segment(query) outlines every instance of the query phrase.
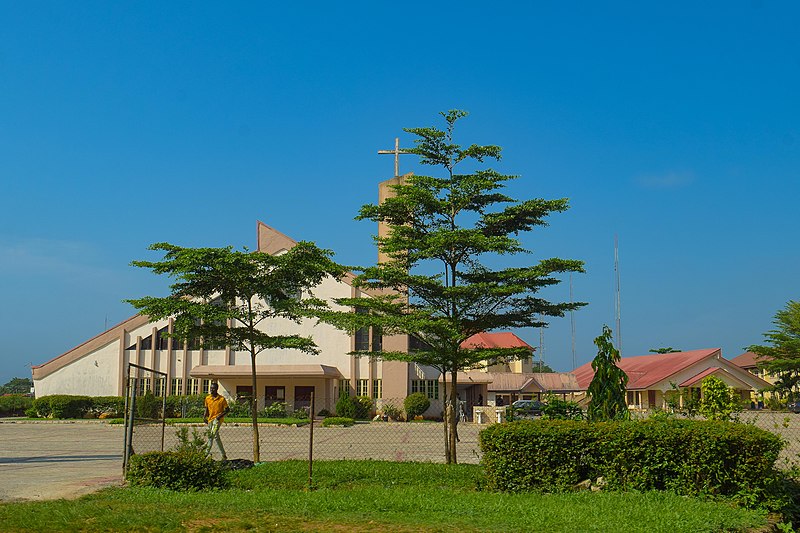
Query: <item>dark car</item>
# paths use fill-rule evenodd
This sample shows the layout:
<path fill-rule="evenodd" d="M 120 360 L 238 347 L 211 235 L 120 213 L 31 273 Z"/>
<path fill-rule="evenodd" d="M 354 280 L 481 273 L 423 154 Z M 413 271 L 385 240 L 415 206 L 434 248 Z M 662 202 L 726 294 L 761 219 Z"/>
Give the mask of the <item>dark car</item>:
<path fill-rule="evenodd" d="M 793 413 L 800 413 L 800 401 L 795 401 L 793 402 L 789 402 L 787 406 L 788 410 Z"/>
<path fill-rule="evenodd" d="M 515 415 L 522 418 L 528 417 L 541 416 L 542 412 L 543 403 L 537 400 L 518 400 L 512 403 L 512 407 Z"/>

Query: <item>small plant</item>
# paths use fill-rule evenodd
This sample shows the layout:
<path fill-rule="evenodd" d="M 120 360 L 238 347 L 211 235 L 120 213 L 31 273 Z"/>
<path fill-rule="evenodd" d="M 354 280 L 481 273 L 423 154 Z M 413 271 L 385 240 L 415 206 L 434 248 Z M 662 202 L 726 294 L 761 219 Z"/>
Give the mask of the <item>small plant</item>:
<path fill-rule="evenodd" d="M 339 398 L 336 404 L 336 412 L 337 416 L 363 420 L 368 419 L 372 406 L 372 401 L 369 397 L 363 396 L 355 397 L 343 396 Z"/>
<path fill-rule="evenodd" d="M 317 414 L 318 417 L 325 418 L 330 417 L 333 415 L 332 414 L 329 410 L 325 409 L 321 409 Z"/>
<path fill-rule="evenodd" d="M 292 413 L 292 418 L 301 419 L 309 419 L 309 409 L 307 408 L 302 407 L 297 409 Z"/>
<path fill-rule="evenodd" d="M 349 427 L 354 425 L 355 423 L 354 419 L 346 417 L 329 417 L 324 419 L 322 423 L 323 427 L 340 426 L 345 427 Z"/>
<path fill-rule="evenodd" d="M 406 397 L 404 401 L 404 407 L 407 420 L 410 420 L 422 415 L 430 406 L 430 401 L 425 394 L 418 392 L 417 393 L 413 393 Z"/>
<path fill-rule="evenodd" d="M 286 418 L 286 402 L 274 402 L 264 408 L 263 413 L 266 418 Z"/>
<path fill-rule="evenodd" d="M 176 435 L 178 442 L 174 451 L 179 452 L 194 452 L 206 454 L 207 449 L 207 444 L 209 436 L 209 431 L 205 430 L 201 432 L 196 428 L 192 428 L 192 435 L 189 439 L 188 429 L 186 426 L 182 426 L 177 430 Z"/>
<path fill-rule="evenodd" d="M 549 394 L 542 405 L 542 419 L 559 420 L 580 420 L 584 419 L 584 413 L 577 402 L 566 401 L 559 398 L 553 394 Z"/>
<path fill-rule="evenodd" d="M 381 407 L 383 415 L 389 419 L 395 420 L 399 420 L 403 414 L 403 410 L 390 403 L 386 403 Z"/>

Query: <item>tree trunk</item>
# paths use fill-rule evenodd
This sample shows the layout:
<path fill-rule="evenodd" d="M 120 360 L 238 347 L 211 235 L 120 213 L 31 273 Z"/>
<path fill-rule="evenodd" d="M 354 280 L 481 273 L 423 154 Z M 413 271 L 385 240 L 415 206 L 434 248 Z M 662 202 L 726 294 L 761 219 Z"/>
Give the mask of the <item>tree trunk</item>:
<path fill-rule="evenodd" d="M 448 437 L 449 443 L 449 456 L 447 462 L 449 464 L 457 464 L 457 447 L 458 435 L 457 431 L 458 417 L 457 394 L 457 370 L 451 370 L 452 380 L 449 398 L 449 427 L 448 425 L 449 433 Z"/>
<path fill-rule="evenodd" d="M 254 463 L 260 462 L 260 455 L 259 432 L 257 418 L 257 389 L 256 366 L 256 353 L 254 349 L 251 349 L 251 411 L 253 431 L 253 459 Z"/>
<path fill-rule="evenodd" d="M 447 376 L 446 372 L 442 372 L 443 392 L 442 390 L 443 408 L 443 415 L 444 439 L 445 455 L 446 463 L 450 464 L 450 452 L 449 429 L 448 401 L 447 398 Z"/>

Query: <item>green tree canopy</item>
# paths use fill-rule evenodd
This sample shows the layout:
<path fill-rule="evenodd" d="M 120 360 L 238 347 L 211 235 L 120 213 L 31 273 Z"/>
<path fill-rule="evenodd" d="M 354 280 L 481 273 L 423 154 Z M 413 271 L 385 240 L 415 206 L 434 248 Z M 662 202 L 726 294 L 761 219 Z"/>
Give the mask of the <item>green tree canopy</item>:
<path fill-rule="evenodd" d="M 31 378 L 21 378 L 15 377 L 0 387 L 0 395 L 7 394 L 29 394 L 33 385 Z"/>
<path fill-rule="evenodd" d="M 665 347 L 650 349 L 648 353 L 661 354 L 674 353 L 682 351 L 680 349 L 676 349 L 670 346 L 671 347 Z"/>
<path fill-rule="evenodd" d="M 446 426 L 445 453 L 447 462 L 456 462 L 456 399 L 457 371 L 473 367 L 485 361 L 509 360 L 531 356 L 526 349 L 463 349 L 460 344 L 475 333 L 510 328 L 537 327 L 546 325 L 545 317 L 561 317 L 565 312 L 581 307 L 584 303 L 552 303 L 538 296 L 539 291 L 560 282 L 558 274 L 583 271 L 582 261 L 553 258 L 515 266 L 499 266 L 511 256 L 529 254 L 518 239 L 518 235 L 546 225 L 549 214 L 568 210 L 568 199 L 517 201 L 501 191 L 513 177 L 485 167 L 464 174 L 456 170 L 461 164 L 478 165 L 489 159 L 500 160 L 501 149 L 497 146 L 473 144 L 465 148 L 455 143 L 453 133 L 456 122 L 467 114 L 463 111 L 453 110 L 442 114 L 446 123 L 444 131 L 434 127 L 405 129 L 415 136 L 415 146 L 404 151 L 419 155 L 422 164 L 441 168 L 443 177 L 410 176 L 405 183 L 394 186 L 394 195 L 378 205 L 363 205 L 357 218 L 387 224 L 389 234 L 376 238 L 380 250 L 389 260 L 367 268 L 357 269 L 356 285 L 373 296 L 369 298 L 336 300 L 340 304 L 363 309 L 362 313 L 328 313 L 324 320 L 352 332 L 364 327 L 377 326 L 386 334 L 407 334 L 416 339 L 419 350 L 375 354 L 385 359 L 411 361 L 436 368 L 443 374 L 449 374 L 449 394 L 446 398 Z"/>
<path fill-rule="evenodd" d="M 621 359 L 619 352 L 613 345 L 611 329 L 604 324 L 601 335 L 593 341 L 598 348 L 598 353 L 590 365 L 595 373 L 587 391 L 590 401 L 588 408 L 588 418 L 592 421 L 602 421 L 626 419 L 630 416 L 627 406 L 626 391 L 629 376 L 617 365 Z"/>
<path fill-rule="evenodd" d="M 166 243 L 154 244 L 148 249 L 165 252 L 161 261 L 133 261 L 134 266 L 147 268 L 160 275 L 167 275 L 176 281 L 171 286 L 171 295 L 166 297 L 145 297 L 127 301 L 153 320 L 174 318 L 173 336 L 183 339 L 200 338 L 205 346 L 228 345 L 234 350 L 248 352 L 251 357 L 252 391 L 256 390 L 256 356 L 266 349 L 294 349 L 315 355 L 319 350 L 311 337 L 269 333 L 265 326 L 270 320 L 283 319 L 299 322 L 304 316 L 312 316 L 326 307 L 326 303 L 314 297 L 312 289 L 327 276 L 341 277 L 343 270 L 331 260 L 331 252 L 317 248 L 313 243 L 301 242 L 285 253 L 277 255 L 236 251 L 231 248 L 186 248 Z M 260 460 L 255 394 L 251 404 L 254 462 Z"/>
<path fill-rule="evenodd" d="M 786 394 L 792 399 L 797 399 L 800 386 L 800 302 L 790 300 L 784 308 L 776 313 L 773 322 L 776 328 L 764 334 L 766 345 L 750 345 L 747 350 L 759 355 L 758 366 L 779 376 L 775 384 L 775 390 L 781 393 Z"/>

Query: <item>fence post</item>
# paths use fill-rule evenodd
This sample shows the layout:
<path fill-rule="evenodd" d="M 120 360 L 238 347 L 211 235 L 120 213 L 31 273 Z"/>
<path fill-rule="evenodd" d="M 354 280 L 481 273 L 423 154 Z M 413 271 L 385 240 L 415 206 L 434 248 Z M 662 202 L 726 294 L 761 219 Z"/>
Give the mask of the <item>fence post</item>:
<path fill-rule="evenodd" d="M 310 420 L 309 447 L 309 459 L 308 482 L 308 491 L 313 490 L 313 486 L 312 482 L 313 476 L 312 477 L 313 469 L 313 436 L 314 424 L 315 402 L 315 395 L 313 390 L 311 393 L 311 409 L 309 414 Z"/>

